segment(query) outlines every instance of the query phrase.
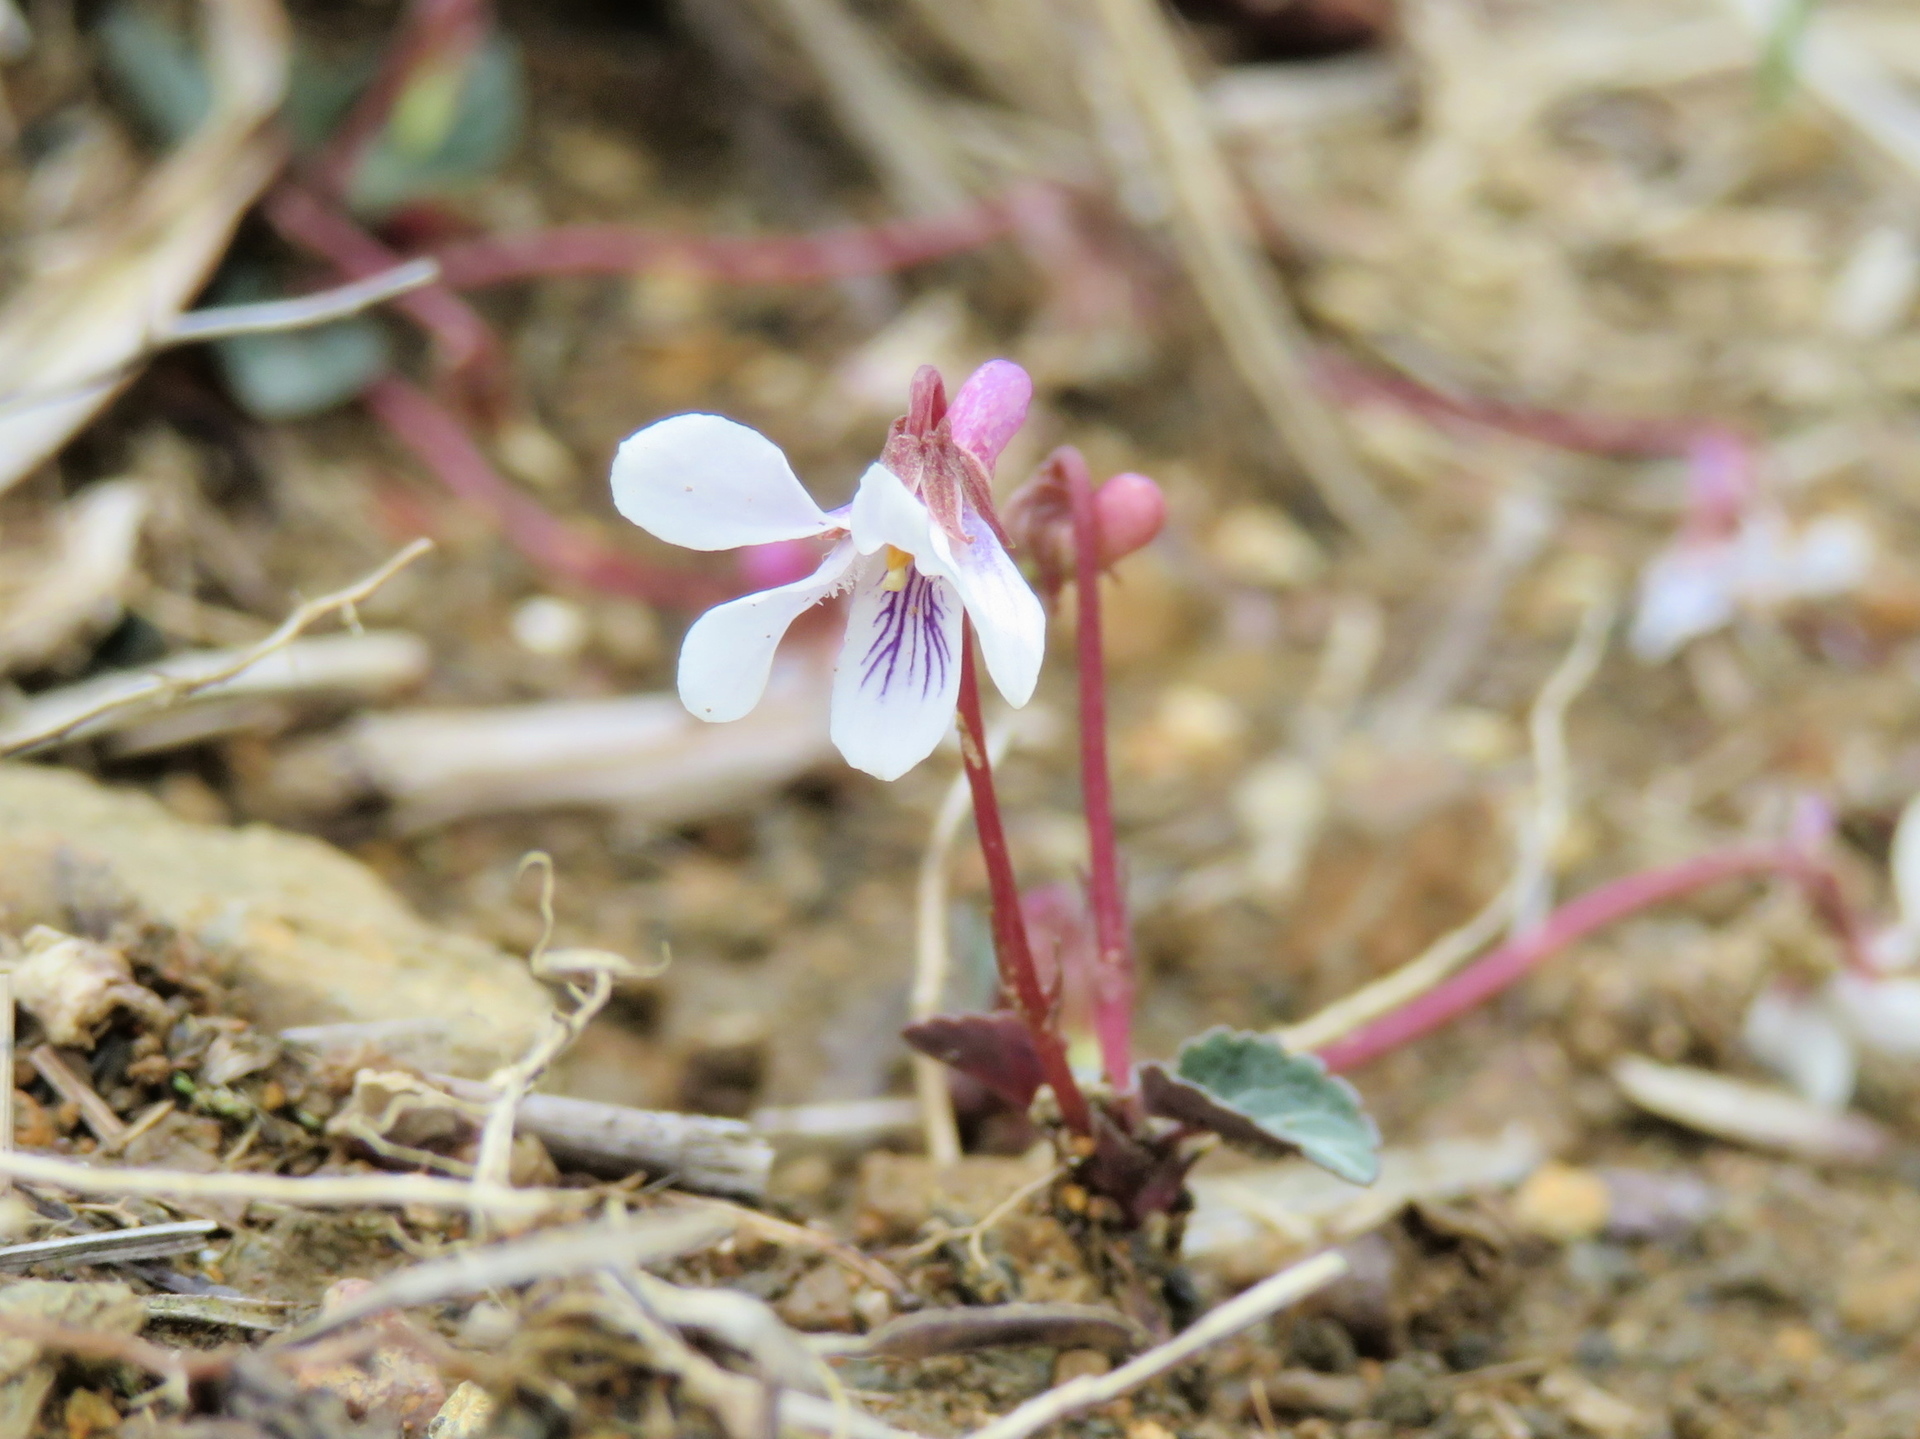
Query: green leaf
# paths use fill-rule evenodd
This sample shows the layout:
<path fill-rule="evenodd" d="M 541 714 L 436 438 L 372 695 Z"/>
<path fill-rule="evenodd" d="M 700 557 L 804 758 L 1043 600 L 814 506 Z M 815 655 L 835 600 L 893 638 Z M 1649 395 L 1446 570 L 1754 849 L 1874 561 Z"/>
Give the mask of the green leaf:
<path fill-rule="evenodd" d="M 518 49 L 509 41 L 496 35 L 471 57 L 463 72 L 452 76 L 435 71 L 422 74 L 396 107 L 384 133 L 356 170 L 349 184 L 349 202 L 356 213 L 379 217 L 408 202 L 470 187 L 495 173 L 519 140 L 525 103 L 525 86 Z"/>
<path fill-rule="evenodd" d="M 221 370 L 238 402 L 256 418 L 272 421 L 300 418 L 324 412 L 354 397 L 387 368 L 390 356 L 386 334 L 375 320 L 360 316 L 305 330 L 232 337 L 215 344 Z"/>
<path fill-rule="evenodd" d="M 111 82 L 147 128 L 164 144 L 175 144 L 196 129 L 212 105 L 211 85 L 202 60 L 188 38 L 142 6 L 124 3 L 114 6 L 101 21 L 97 32 L 105 68 Z"/>
<path fill-rule="evenodd" d="M 1379 1173 L 1378 1132 L 1351 1084 L 1329 1074 L 1319 1059 L 1311 1055 L 1291 1055 L 1270 1035 L 1235 1031 L 1222 1027 L 1207 1032 L 1182 1046 L 1172 1070 L 1154 1062 L 1141 1066 L 1141 1093 L 1150 1113 L 1214 1131 L 1230 1143 L 1260 1151 L 1297 1151 L 1306 1159 L 1353 1183 L 1370 1184 Z"/>

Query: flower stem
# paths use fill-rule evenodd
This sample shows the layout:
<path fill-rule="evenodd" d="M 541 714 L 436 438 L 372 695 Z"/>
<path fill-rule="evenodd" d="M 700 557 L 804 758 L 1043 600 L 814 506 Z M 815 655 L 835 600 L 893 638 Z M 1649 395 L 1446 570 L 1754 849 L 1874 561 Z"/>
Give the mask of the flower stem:
<path fill-rule="evenodd" d="M 889 273 L 943 257 L 979 249 L 1006 235 L 1012 226 L 1006 202 L 985 202 L 945 216 L 786 236 L 714 236 L 668 232 L 615 224 L 565 226 L 456 242 L 434 252 L 447 284 L 463 290 L 557 274 L 629 274 L 650 267 L 666 266 L 735 283 L 818 283 L 833 279 Z"/>
<path fill-rule="evenodd" d="M 450 410 L 404 378 L 391 373 L 375 381 L 360 395 L 371 414 L 460 500 L 489 516 L 518 551 L 542 570 L 580 588 L 677 608 L 695 608 L 727 598 L 728 591 L 703 573 L 652 566 L 603 542 L 596 535 L 560 520 L 500 476 L 459 419 Z"/>
<path fill-rule="evenodd" d="M 1077 670 L 1082 791 L 1089 841 L 1089 898 L 1097 949 L 1093 1020 L 1108 1083 L 1116 1093 L 1128 1093 L 1132 1081 L 1131 1031 L 1135 992 L 1135 976 L 1116 841 L 1108 751 L 1105 674 L 1099 586 L 1100 544 L 1091 479 L 1083 457 L 1073 447 L 1063 447 L 1051 459 L 1068 490 L 1074 539 L 1077 617 Z"/>
<path fill-rule="evenodd" d="M 963 623 L 958 711 L 963 762 L 973 796 L 976 830 L 989 884 L 993 933 L 1001 982 L 1014 1001 L 1030 1033 L 1048 1084 L 1052 1087 L 1066 1125 L 1080 1135 L 1092 1133 L 1090 1107 L 1073 1076 L 1063 1042 L 1053 1022 L 1052 1009 L 1030 949 L 987 750 L 974 657 L 971 621 Z"/>
<path fill-rule="evenodd" d="M 1873 974 L 1857 922 L 1845 903 L 1835 874 L 1796 846 L 1771 846 L 1714 851 L 1677 864 L 1631 873 L 1586 893 L 1552 913 L 1538 927 L 1493 950 L 1441 984 L 1356 1031 L 1315 1051 L 1331 1072 L 1353 1070 L 1435 1030 L 1513 985 L 1554 954 L 1604 927 L 1654 905 L 1731 878 L 1770 874 L 1796 881 L 1805 890 L 1818 916 L 1838 934 L 1850 968 Z"/>

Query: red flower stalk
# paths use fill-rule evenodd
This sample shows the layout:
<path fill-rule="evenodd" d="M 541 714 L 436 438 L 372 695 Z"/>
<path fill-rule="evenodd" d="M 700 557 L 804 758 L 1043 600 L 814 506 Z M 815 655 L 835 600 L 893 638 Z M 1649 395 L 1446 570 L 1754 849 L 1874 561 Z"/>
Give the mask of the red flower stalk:
<path fill-rule="evenodd" d="M 986 746 L 970 620 L 962 627 L 958 708 L 962 757 L 974 803 L 976 830 L 989 884 L 994 942 L 1002 986 L 1017 1009 L 1029 1033 L 1046 1082 L 1052 1087 L 1064 1121 L 1076 1135 L 1092 1135 L 1091 1110 L 1073 1075 L 1054 1012 L 1057 996 L 1047 992 L 1031 950 Z"/>
<path fill-rule="evenodd" d="M 578 225 L 491 236 L 449 244 L 433 252 L 448 285 L 465 289 L 558 275 L 624 275 L 651 268 L 682 270 L 734 283 L 803 284 L 886 273 L 981 248 L 1005 236 L 1012 226 L 1004 202 L 986 202 L 946 217 L 904 220 L 793 236 L 709 236 L 678 234 L 622 225 Z"/>
<path fill-rule="evenodd" d="M 732 592 L 704 574 L 654 568 L 559 520 L 501 478 L 455 416 L 408 380 L 390 375 L 373 382 L 361 398 L 392 435 L 457 496 L 490 516 L 516 548 L 542 570 L 588 589 L 677 608 L 697 608 L 727 598 Z"/>
<path fill-rule="evenodd" d="M 1598 887 L 1554 911 L 1540 926 L 1493 950 L 1430 991 L 1316 1051 L 1331 1072 L 1353 1070 L 1435 1030 L 1505 990 L 1562 949 L 1615 922 L 1647 908 L 1738 876 L 1775 875 L 1802 885 L 1820 918 L 1839 936 L 1850 968 L 1878 976 L 1866 955 L 1864 937 L 1832 871 L 1795 846 L 1772 846 L 1715 851 L 1678 864 L 1633 873 Z"/>

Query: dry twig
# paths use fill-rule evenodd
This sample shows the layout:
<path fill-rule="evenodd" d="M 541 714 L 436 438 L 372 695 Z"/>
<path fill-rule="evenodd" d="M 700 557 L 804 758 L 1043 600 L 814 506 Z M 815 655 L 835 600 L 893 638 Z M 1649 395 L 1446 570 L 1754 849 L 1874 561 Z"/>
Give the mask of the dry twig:
<path fill-rule="evenodd" d="M 506 1189 L 478 1192 L 470 1183 L 416 1175 L 320 1175 L 300 1177 L 249 1173 L 199 1173 L 158 1169 L 98 1167 L 49 1156 L 12 1152 L 0 1156 L 0 1175 L 13 1180 L 53 1186 L 75 1193 L 131 1197 L 276 1203 L 298 1208 L 399 1207 L 414 1205 L 440 1209 L 463 1209 L 482 1204 L 491 1216 L 531 1218 L 584 1202 L 586 1196 L 577 1191 Z"/>
<path fill-rule="evenodd" d="M 11 725 L 0 731 L 0 757 L 28 752 L 70 738 L 104 716 L 114 715 L 123 722 L 131 715 L 145 715 L 229 681 L 285 647 L 323 618 L 335 612 L 350 612 L 396 573 L 432 548 L 430 540 L 416 539 L 364 578 L 342 589 L 300 605 L 272 633 L 254 645 L 177 676 L 151 671 L 77 707 L 66 706 L 53 718 Z"/>
<path fill-rule="evenodd" d="M 1052 1425 L 1123 1397 L 1145 1384 L 1188 1363 L 1211 1346 L 1229 1338 L 1346 1275 L 1349 1265 L 1337 1251 L 1314 1256 L 1270 1277 L 1213 1310 L 1177 1336 L 1104 1375 L 1078 1377 L 1049 1390 L 974 1432 L 969 1439 L 1029 1439 Z"/>

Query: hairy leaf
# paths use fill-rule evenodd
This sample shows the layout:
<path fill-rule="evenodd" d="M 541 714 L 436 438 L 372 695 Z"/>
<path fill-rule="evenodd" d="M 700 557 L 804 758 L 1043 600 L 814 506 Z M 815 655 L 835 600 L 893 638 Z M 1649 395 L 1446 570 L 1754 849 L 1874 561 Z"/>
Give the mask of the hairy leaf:
<path fill-rule="evenodd" d="M 1183 1046 L 1172 1069 L 1154 1062 L 1141 1066 L 1141 1094 L 1150 1113 L 1213 1131 L 1234 1145 L 1267 1152 L 1298 1151 L 1303 1157 L 1354 1183 L 1371 1183 L 1379 1174 L 1378 1132 L 1351 1085 L 1327 1073 L 1323 1064 L 1312 1055 L 1291 1055 L 1271 1036 L 1219 1028 L 1211 1030 Z"/>

